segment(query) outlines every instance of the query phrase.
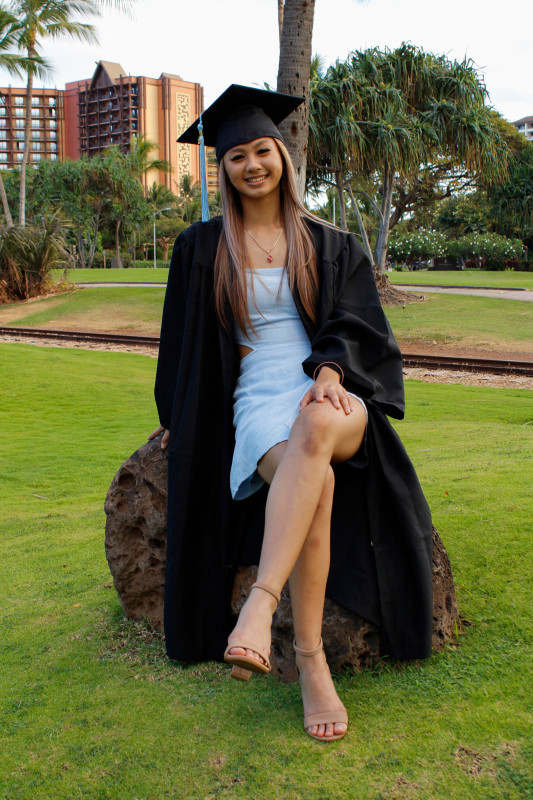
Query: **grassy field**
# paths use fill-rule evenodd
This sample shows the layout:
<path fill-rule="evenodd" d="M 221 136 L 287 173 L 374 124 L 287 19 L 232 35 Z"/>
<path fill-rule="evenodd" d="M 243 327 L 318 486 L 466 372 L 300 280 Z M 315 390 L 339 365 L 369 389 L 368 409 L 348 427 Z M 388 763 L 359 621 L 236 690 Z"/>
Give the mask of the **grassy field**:
<path fill-rule="evenodd" d="M 7 306 L 0 306 L 0 325 L 16 325 L 24 327 L 53 328 L 64 330 L 75 330 L 108 331 L 159 335 L 163 302 L 165 291 L 165 287 L 104 287 L 96 288 L 78 289 L 44 299 L 14 304 Z"/>
<path fill-rule="evenodd" d="M 485 350 L 489 352 L 508 351 L 533 355 L 533 303 L 505 299 L 438 294 L 429 294 L 425 302 L 385 308 L 385 312 L 397 339 L 405 350 L 415 348 L 417 344 L 434 343 L 443 346 L 457 346 Z"/>
<path fill-rule="evenodd" d="M 529 483 L 532 429 L 531 394 L 526 391 L 407 383 L 408 416 L 398 429 L 416 465 L 453 566 L 461 612 L 468 623 L 458 644 L 422 663 L 391 665 L 361 674 L 338 676 L 336 684 L 351 716 L 350 734 L 340 743 L 320 746 L 303 733 L 298 686 L 278 684 L 274 678 L 256 678 L 246 686 L 230 680 L 225 666 L 204 663 L 187 667 L 165 661 L 160 638 L 123 619 L 107 568 L 103 544 L 105 493 L 122 460 L 138 447 L 156 424 L 152 388 L 156 360 L 141 356 L 2 344 L 0 495 L 2 586 L 0 781 L 2 800 L 162 800 L 466 800 L 526 800 L 533 792 L 530 696 L 531 680 L 531 534 L 532 501 Z"/>
<path fill-rule="evenodd" d="M 406 271 L 398 272 L 394 271 L 388 274 L 390 281 L 395 284 L 434 285 L 439 284 L 444 285 L 482 287 L 523 288 L 533 291 L 533 272 L 493 271 L 470 270 L 452 271 Z"/>
<path fill-rule="evenodd" d="M 99 283 L 112 282 L 139 283 L 166 282 L 168 278 L 168 268 L 158 268 L 155 269 L 151 268 L 107 269 L 80 269 L 70 270 L 67 275 L 67 279 L 73 283 Z M 52 275 L 55 281 L 59 281 L 63 275 L 63 270 L 53 270 Z"/>
<path fill-rule="evenodd" d="M 533 336 L 533 303 L 500 299 L 432 294 L 425 302 L 387 308 L 386 313 L 401 344 L 407 349 L 423 343 L 477 348 L 494 352 L 509 351 L 531 355 Z M 76 290 L 40 300 L 0 307 L 0 324 L 73 330 L 102 330 L 158 336 L 164 295 L 164 287 L 103 287 Z"/>
<path fill-rule="evenodd" d="M 506 271 L 498 272 L 474 270 L 450 271 L 435 272 L 434 271 L 389 272 L 391 282 L 399 284 L 412 284 L 433 285 L 437 284 L 458 286 L 524 288 L 533 290 L 533 273 Z M 126 282 L 166 282 L 168 275 L 168 268 L 139 268 L 123 270 L 103 269 L 89 269 L 71 270 L 68 274 L 68 279 L 75 283 Z M 63 274 L 63 270 L 54 270 L 53 275 L 55 280 L 59 280 Z"/>

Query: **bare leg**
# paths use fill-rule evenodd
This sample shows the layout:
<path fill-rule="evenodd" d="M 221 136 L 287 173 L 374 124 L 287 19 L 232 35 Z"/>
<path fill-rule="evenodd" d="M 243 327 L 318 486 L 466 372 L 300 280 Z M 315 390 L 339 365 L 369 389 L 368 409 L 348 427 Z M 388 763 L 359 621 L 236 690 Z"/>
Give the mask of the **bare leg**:
<path fill-rule="evenodd" d="M 353 412 L 348 416 L 337 410 L 328 401 L 323 404 L 313 404 L 303 411 L 294 426 L 288 443 L 279 443 L 267 453 L 258 466 L 260 473 L 271 486 L 267 503 L 265 533 L 257 579 L 280 591 L 291 573 L 291 594 L 297 644 L 304 649 L 312 649 L 320 642 L 325 589 L 329 568 L 330 523 L 334 481 L 330 463 L 333 458 L 346 459 L 359 448 L 364 431 L 365 419 L 363 408 L 353 400 Z M 328 709 L 343 708 L 335 691 L 324 656 L 320 654 L 312 658 L 297 657 L 301 674 L 304 705 L 307 713 Z M 275 602 L 266 592 L 254 591 L 245 605 L 239 618 L 238 628 L 240 633 L 249 635 L 268 652 L 270 648 L 270 626 Z M 310 733 L 326 737 L 345 732 L 346 725 L 311 726 Z M 237 654 L 245 652 L 236 646 L 231 652 Z M 250 650 L 247 656 L 261 658 Z"/>

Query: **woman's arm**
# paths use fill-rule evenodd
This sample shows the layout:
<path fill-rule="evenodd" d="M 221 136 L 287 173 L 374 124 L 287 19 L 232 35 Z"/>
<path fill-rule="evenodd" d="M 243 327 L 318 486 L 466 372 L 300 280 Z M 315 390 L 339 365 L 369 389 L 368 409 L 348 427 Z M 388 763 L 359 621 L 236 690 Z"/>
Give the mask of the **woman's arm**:
<path fill-rule="evenodd" d="M 321 278 L 321 288 L 318 311 L 318 324 L 311 340 L 312 352 L 302 365 L 307 375 L 312 378 L 317 367 L 324 362 L 333 362 L 344 375 L 343 385 L 346 389 L 375 404 L 392 417 L 403 418 L 404 409 L 403 376 L 401 354 L 381 306 L 370 263 L 356 239 L 350 234 L 345 237 L 344 245 L 333 263 L 326 263 Z"/>

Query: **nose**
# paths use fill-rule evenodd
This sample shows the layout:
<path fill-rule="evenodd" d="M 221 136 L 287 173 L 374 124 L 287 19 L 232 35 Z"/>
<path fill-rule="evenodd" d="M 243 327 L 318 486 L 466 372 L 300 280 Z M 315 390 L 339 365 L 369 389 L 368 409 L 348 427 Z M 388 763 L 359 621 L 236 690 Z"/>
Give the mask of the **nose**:
<path fill-rule="evenodd" d="M 247 171 L 256 171 L 261 168 L 261 164 L 259 160 L 255 154 L 250 154 L 247 160 L 246 167 Z"/>

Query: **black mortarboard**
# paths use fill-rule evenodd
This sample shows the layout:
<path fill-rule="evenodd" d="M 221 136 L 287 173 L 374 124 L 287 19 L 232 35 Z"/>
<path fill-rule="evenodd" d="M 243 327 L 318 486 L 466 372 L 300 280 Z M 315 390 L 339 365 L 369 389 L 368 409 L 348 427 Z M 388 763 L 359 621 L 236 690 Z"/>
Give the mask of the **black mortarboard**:
<path fill-rule="evenodd" d="M 282 136 L 276 126 L 303 102 L 304 98 L 233 84 L 204 111 L 201 118 L 205 144 L 216 148 L 216 158 L 220 161 L 227 150 L 238 145 L 266 136 L 282 140 Z M 198 126 L 200 122 L 199 118 L 176 140 L 181 143 L 198 144 Z"/>

